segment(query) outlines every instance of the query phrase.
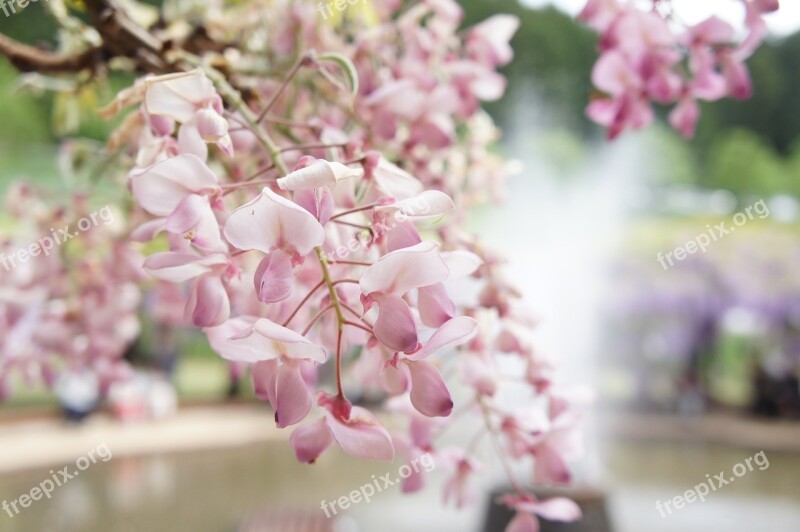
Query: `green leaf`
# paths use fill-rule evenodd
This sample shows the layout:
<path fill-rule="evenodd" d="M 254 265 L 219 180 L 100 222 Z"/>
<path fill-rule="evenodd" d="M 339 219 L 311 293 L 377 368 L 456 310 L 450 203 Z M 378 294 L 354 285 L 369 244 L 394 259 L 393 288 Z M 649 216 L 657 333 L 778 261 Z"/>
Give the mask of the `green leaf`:
<path fill-rule="evenodd" d="M 359 88 L 359 80 L 357 71 L 351 60 L 347 57 L 339 53 L 331 52 L 318 55 L 315 57 L 316 61 L 321 63 L 326 62 L 330 62 L 334 63 L 340 67 L 345 75 L 348 87 L 353 97 L 357 95 Z"/>

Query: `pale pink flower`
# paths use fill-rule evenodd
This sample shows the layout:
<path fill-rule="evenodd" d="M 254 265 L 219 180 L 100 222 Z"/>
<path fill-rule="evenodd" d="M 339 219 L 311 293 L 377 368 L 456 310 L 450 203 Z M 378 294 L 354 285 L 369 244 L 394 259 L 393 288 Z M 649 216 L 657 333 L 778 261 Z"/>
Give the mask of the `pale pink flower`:
<path fill-rule="evenodd" d="M 227 240 L 238 249 L 247 250 L 257 250 L 268 253 L 279 248 L 290 255 L 296 263 L 325 241 L 325 232 L 318 220 L 307 211 L 295 203 L 277 194 L 268 188 L 264 188 L 261 194 L 232 212 L 225 223 L 224 234 Z"/>
<path fill-rule="evenodd" d="M 569 522 L 578 520 L 583 516 L 579 506 L 571 500 L 561 497 L 556 497 L 541 501 L 531 496 L 507 495 L 500 498 L 499 502 L 517 511 L 514 518 L 506 528 L 504 532 L 536 532 L 540 530 L 537 516 L 552 521 L 560 521 Z"/>
<path fill-rule="evenodd" d="M 166 117 L 182 124 L 178 133 L 178 145 L 181 153 L 191 153 L 205 160 L 207 156 L 206 142 L 215 143 L 228 155 L 233 155 L 232 142 L 228 132 L 228 122 L 222 115 L 222 101 L 212 83 L 199 68 L 189 72 L 150 77 L 145 79 L 146 90 L 144 100 L 144 106 L 147 114 L 151 117 Z"/>
<path fill-rule="evenodd" d="M 519 27 L 519 18 L 509 15 L 495 15 L 472 27 L 467 38 L 466 46 L 468 51 L 473 59 L 492 67 L 503 66 L 509 63 L 513 57 L 513 51 L 509 42 Z"/>
<path fill-rule="evenodd" d="M 439 253 L 438 244 L 430 240 L 411 247 L 400 249 L 384 255 L 373 265 L 366 269 L 360 280 L 360 286 L 363 293 L 362 302 L 367 310 L 375 304 L 378 304 L 378 316 L 374 329 L 376 337 L 386 346 L 396 351 L 413 352 L 419 348 L 417 328 L 411 309 L 402 296 L 411 290 L 439 283 L 448 277 L 449 271 Z"/>
<path fill-rule="evenodd" d="M 133 174 L 130 179 L 133 193 L 140 205 L 151 214 L 164 217 L 171 215 L 182 201 L 189 195 L 213 196 L 219 193 L 220 189 L 217 177 L 200 158 L 189 154 L 169 158 L 150 167 L 139 173 Z"/>
<path fill-rule="evenodd" d="M 392 461 L 395 453 L 391 437 L 387 431 L 369 411 L 357 406 L 352 406 L 339 398 L 320 393 L 318 403 L 323 409 L 323 417 L 317 421 L 296 428 L 290 437 L 290 441 L 296 452 L 297 459 L 302 462 L 312 463 L 335 441 L 346 453 L 357 457 L 378 460 Z"/>
<path fill-rule="evenodd" d="M 331 162 L 324 160 L 318 160 L 310 165 L 296 170 L 277 180 L 278 186 L 283 190 L 304 190 L 330 186 L 335 184 L 341 180 L 346 179 L 361 178 L 364 174 L 363 169 L 357 168 L 352 168 L 337 162 Z"/>

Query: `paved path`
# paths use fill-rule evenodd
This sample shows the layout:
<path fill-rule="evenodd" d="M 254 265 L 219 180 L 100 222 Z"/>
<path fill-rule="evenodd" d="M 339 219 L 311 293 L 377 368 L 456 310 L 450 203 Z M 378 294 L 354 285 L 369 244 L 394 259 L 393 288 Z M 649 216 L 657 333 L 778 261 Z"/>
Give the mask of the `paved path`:
<path fill-rule="evenodd" d="M 176 415 L 160 421 L 121 423 L 104 414 L 95 415 L 81 425 L 69 425 L 57 419 L 46 418 L 23 421 L 6 422 L 0 425 L 0 473 L 70 462 L 105 443 L 115 457 L 154 453 L 198 450 L 241 446 L 263 441 L 288 438 L 288 433 L 276 429 L 269 410 L 258 404 L 212 407 L 194 407 L 180 410 Z"/>

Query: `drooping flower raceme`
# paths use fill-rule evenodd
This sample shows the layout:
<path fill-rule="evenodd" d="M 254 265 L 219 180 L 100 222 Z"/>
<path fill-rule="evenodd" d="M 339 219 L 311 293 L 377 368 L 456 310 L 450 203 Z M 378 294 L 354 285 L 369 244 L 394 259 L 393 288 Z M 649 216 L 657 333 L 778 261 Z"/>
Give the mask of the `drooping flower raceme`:
<path fill-rule="evenodd" d="M 460 506 L 470 501 L 474 476 L 483 469 L 479 445 L 447 445 L 445 432 L 459 420 L 480 418 L 483 433 L 499 440 L 502 461 L 533 461 L 529 483 L 562 484 L 571 480 L 581 394 L 561 388 L 554 380 L 554 365 L 532 346 L 530 334 L 536 323 L 519 304 L 520 294 L 504 276 L 502 259 L 460 227 L 467 205 L 501 197 L 509 166 L 490 151 L 499 134 L 479 104 L 502 96 L 506 81 L 496 70 L 514 57 L 509 42 L 519 22 L 501 14 L 460 32 L 462 9 L 453 0 L 427 0 L 415 3 L 373 1 L 374 28 L 357 18 L 341 25 L 323 23 L 309 2 L 270 3 L 266 16 L 228 16 L 221 25 L 210 8 L 204 21 L 218 41 L 247 43 L 235 52 L 186 62 L 186 72 L 143 78 L 108 108 L 113 111 L 137 104 L 113 139 L 129 139 L 129 185 L 139 206 L 153 217 L 133 231 L 138 242 L 157 241 L 167 248 L 146 258 L 145 269 L 160 280 L 190 284 L 184 314 L 207 335 L 211 347 L 227 360 L 250 365 L 256 395 L 273 406 L 277 426 L 292 429 L 290 440 L 299 461 L 312 463 L 335 446 L 358 458 L 411 460 L 430 451 L 447 471 L 446 500 Z M 610 0 L 589 3 L 582 17 L 603 33 L 603 55 L 595 70 L 595 82 L 609 96 L 592 104 L 590 114 L 616 134 L 651 121 L 651 102 L 677 102 L 672 123 L 686 134 L 695 126 L 696 100 L 745 95 L 748 89 L 743 63 L 760 39 L 760 13 L 771 10 L 770 2 L 747 2 L 751 36 L 733 46 L 727 28 L 716 20 L 677 38 L 662 17 Z M 564 499 L 539 500 L 512 474 L 513 495 L 500 500 L 518 513 L 508 530 L 536 530 L 537 516 L 564 521 L 580 517 L 579 508 Z M 382 417 L 352 402 L 361 395 L 386 398 L 391 412 L 408 418 L 408 430 L 387 430 Z M 510 410 L 502 396 L 512 386 L 532 400 L 522 408 Z M 406 492 L 423 488 L 426 475 L 415 475 L 402 485 Z M 682 53 L 690 53 L 690 78 L 677 73 Z M 286 76 L 275 79 L 259 70 L 264 64 Z M 499 359 L 521 369 L 510 379 Z"/>

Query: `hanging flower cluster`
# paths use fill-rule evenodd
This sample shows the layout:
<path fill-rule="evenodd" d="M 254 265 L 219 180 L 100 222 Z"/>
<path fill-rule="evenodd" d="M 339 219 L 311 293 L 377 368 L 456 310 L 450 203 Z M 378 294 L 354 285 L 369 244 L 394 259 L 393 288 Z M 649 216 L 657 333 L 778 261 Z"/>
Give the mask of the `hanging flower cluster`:
<path fill-rule="evenodd" d="M 285 6 L 291 16 L 271 10 L 268 19 L 235 15 L 210 31 L 235 32 L 246 50 L 262 51 L 287 73 L 282 79 L 252 77 L 253 61 L 247 54 L 225 54 L 228 68 L 260 95 L 261 105 L 246 105 L 217 70 L 197 62 L 187 72 L 143 78 L 106 108 L 109 116 L 127 106 L 139 105 L 114 135 L 114 143 L 130 146 L 129 186 L 138 205 L 152 217 L 132 233 L 137 240 L 164 242 L 168 249 L 148 256 L 143 268 L 156 279 L 189 285 L 184 316 L 205 332 L 212 348 L 227 360 L 251 365 L 255 393 L 273 406 L 277 427 L 292 427 L 290 440 L 299 461 L 312 463 L 333 444 L 359 458 L 412 460 L 430 452 L 450 474 L 445 499 L 459 506 L 472 501 L 474 475 L 480 471 L 480 444 L 484 435 L 496 440 L 502 461 L 509 469 L 518 499 L 502 500 L 531 522 L 537 515 L 569 521 L 581 513 L 572 501 L 556 498 L 549 513 L 509 468 L 511 462 L 535 461 L 530 483 L 561 484 L 572 480 L 568 461 L 578 455 L 576 399 L 553 384 L 551 365 L 529 342 L 534 323 L 519 305 L 519 292 L 502 277 L 502 260 L 457 226 L 465 215 L 455 207 L 499 197 L 507 165 L 489 151 L 497 133 L 478 102 L 500 98 L 506 82 L 495 70 L 513 57 L 508 42 L 518 22 L 501 14 L 458 35 L 462 9 L 453 1 L 421 2 L 404 10 L 377 2 L 378 26 L 333 27 L 297 3 Z M 408 431 L 398 431 L 352 400 L 365 395 L 384 396 L 389 411 L 408 418 Z M 480 437 L 467 447 L 451 446 L 442 436 L 458 419 L 481 419 Z M 524 393 L 532 401 L 512 410 L 500 396 L 508 390 Z M 276 21 L 296 20 L 293 39 L 285 41 Z M 422 489 L 425 478 L 420 473 L 405 480 L 404 491 Z"/>
<path fill-rule="evenodd" d="M 505 179 L 514 168 L 490 149 L 500 136 L 497 129 L 479 104 L 501 98 L 507 81 L 496 69 L 509 63 L 513 55 L 509 42 L 520 22 L 513 16 L 498 14 L 473 27 L 459 32 L 463 10 L 454 0 L 420 1 L 404 7 L 401 1 L 377 0 L 362 7 L 372 12 L 367 25 L 356 18 L 335 26 L 321 18 L 313 2 L 272 2 L 267 10 L 262 2 L 249 2 L 218 17 L 212 14 L 205 20 L 210 33 L 221 42 L 235 41 L 243 44 L 235 51 L 225 51 L 224 58 L 248 73 L 259 72 L 258 60 L 246 54 L 248 50 L 256 51 L 274 68 L 289 72 L 296 58 L 313 49 L 342 54 L 353 62 L 358 81 L 357 94 L 351 109 L 327 103 L 341 101 L 341 80 L 332 75 L 331 67 L 322 70 L 329 82 L 298 83 L 276 95 L 265 121 L 274 123 L 276 138 L 288 133 L 288 120 L 308 127 L 291 129 L 291 140 L 304 145 L 317 145 L 321 139 L 330 144 L 344 143 L 352 147 L 378 147 L 387 160 L 404 162 L 402 167 L 427 187 L 445 191 L 462 207 L 503 197 Z M 280 82 L 253 78 L 252 86 L 260 88 L 268 101 Z M 304 81 L 304 68 L 296 75 Z M 243 141 L 247 132 L 237 133 Z M 321 157 L 325 151 L 310 152 Z"/>
<path fill-rule="evenodd" d="M 460 507 L 472 501 L 484 443 L 490 438 L 515 492 L 499 500 L 517 513 L 507 531 L 538 531 L 538 518 L 567 521 L 581 517 L 577 504 L 562 497 L 539 501 L 528 485 L 566 484 L 573 478 L 570 462 L 581 452 L 577 428 L 585 393 L 555 384 L 553 364 L 530 341 L 536 323 L 520 304 L 520 293 L 504 275 L 503 259 L 463 229 L 468 206 L 502 197 L 505 179 L 514 168 L 491 151 L 499 133 L 480 103 L 501 98 L 506 81 L 496 70 L 513 59 L 509 43 L 519 21 L 499 14 L 471 28 L 460 29 L 463 12 L 454 0 L 375 0 L 329 18 L 320 16 L 317 1 L 258 0 L 250 2 L 166 3 L 153 38 L 163 45 L 146 70 L 169 74 L 143 76 L 100 111 L 107 118 L 134 107 L 108 141 L 113 152 L 120 152 L 135 208 L 135 229 L 98 242 L 74 264 L 38 262 L 34 273 L 0 278 L 1 374 L 53 346 L 73 345 L 66 358 L 76 365 L 115 360 L 138 331 L 128 326 L 138 296 L 139 266 L 160 285 L 170 302 L 180 293 L 183 319 L 203 331 L 214 351 L 233 364 L 250 366 L 255 394 L 273 407 L 277 427 L 292 429 L 289 439 L 299 461 L 312 463 L 334 445 L 356 458 L 413 461 L 428 452 L 449 475 L 444 499 Z M 678 102 L 670 120 L 687 135 L 697 119 L 696 100 L 748 96 L 750 89 L 744 62 L 764 36 L 762 14 L 778 9 L 775 0 L 745 0 L 750 35 L 738 46 L 729 26 L 714 18 L 677 36 L 658 10 L 646 13 L 614 0 L 590 1 L 581 17 L 604 34 L 594 82 L 609 96 L 590 105 L 590 115 L 610 128 L 611 137 L 652 120 L 651 102 Z M 482 426 L 465 445 L 450 444 L 453 427 L 476 417 Z M 424 471 L 404 479 L 403 491 L 414 492 L 425 485 Z M 26 312 L 17 304 L 41 286 L 46 290 Z M 377 396 L 385 407 L 377 414 L 357 400 Z M 148 250 L 147 258 L 133 256 L 128 243 Z M 679 74 L 682 59 L 688 58 L 690 77 Z M 203 30 L 187 36 L 188 18 Z M 170 310 L 162 319 L 178 324 Z M 46 227 L 56 214 L 40 217 Z M 200 35 L 190 48 L 180 45 Z"/>
<path fill-rule="evenodd" d="M 5 212 L 11 216 L 14 229 L 12 236 L 0 239 L 0 399 L 11 394 L 19 376 L 29 387 L 39 382 L 52 387 L 60 373 L 92 371 L 98 378 L 103 393 L 113 381 L 127 378 L 131 372 L 121 356 L 139 334 L 140 327 L 137 313 L 141 297 L 139 285 L 146 277 L 140 266 L 142 259 L 129 245 L 119 213 L 107 206 L 93 211 L 84 195 L 76 194 L 68 206 L 55 207 L 53 199 L 29 185 L 20 183 L 11 186 L 6 195 Z"/>
<path fill-rule="evenodd" d="M 666 105 L 675 104 L 669 115 L 669 123 L 686 138 L 693 137 L 700 112 L 698 100 L 715 101 L 725 97 L 743 100 L 751 97 L 752 87 L 745 61 L 754 53 L 768 32 L 762 15 L 779 10 L 779 0 L 741 0 L 745 13 L 746 36 L 739 41 L 733 26 L 715 15 L 690 27 L 679 24 L 671 12 L 669 0 L 653 0 L 651 10 L 643 11 L 633 1 L 615 0 L 589 0 L 579 17 L 601 34 L 599 46 L 601 54 L 592 71 L 592 82 L 605 95 L 590 102 L 586 114 L 597 123 L 608 128 L 608 136 L 613 139 L 626 130 L 644 128 L 653 121 L 653 102 Z"/>

